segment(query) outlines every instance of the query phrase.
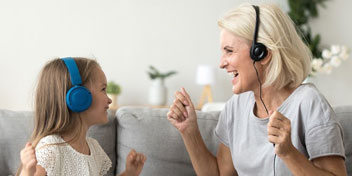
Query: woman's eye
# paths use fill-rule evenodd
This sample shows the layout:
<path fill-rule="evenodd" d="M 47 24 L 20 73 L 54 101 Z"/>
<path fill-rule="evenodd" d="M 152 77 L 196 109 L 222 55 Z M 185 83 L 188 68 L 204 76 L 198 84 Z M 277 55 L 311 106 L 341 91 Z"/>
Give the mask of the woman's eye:
<path fill-rule="evenodd" d="M 106 89 L 107 88 L 103 88 L 102 91 L 105 91 Z"/>
<path fill-rule="evenodd" d="M 225 52 L 229 54 L 233 52 L 233 50 L 225 49 Z"/>

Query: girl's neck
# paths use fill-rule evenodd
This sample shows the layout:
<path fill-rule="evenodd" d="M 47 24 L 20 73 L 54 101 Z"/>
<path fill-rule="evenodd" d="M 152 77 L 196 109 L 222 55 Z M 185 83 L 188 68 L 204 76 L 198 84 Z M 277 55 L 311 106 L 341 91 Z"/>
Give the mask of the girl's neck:
<path fill-rule="evenodd" d="M 82 129 L 80 134 L 68 133 L 70 134 L 64 134 L 61 136 L 63 139 L 65 141 L 73 148 L 78 152 L 84 154 L 89 155 L 90 153 L 90 152 L 86 139 L 87 132 L 88 128 L 83 124 L 82 125 Z"/>
<path fill-rule="evenodd" d="M 279 90 L 275 89 L 272 87 L 268 87 L 266 88 L 262 88 L 262 100 L 263 100 L 268 111 L 268 112 L 272 111 L 272 112 L 276 110 L 292 93 L 296 88 L 284 88 Z M 260 97 L 259 87 L 258 90 L 254 92 L 256 104 L 254 110 L 255 115 L 260 118 L 265 118 L 269 116 L 260 98 Z"/>

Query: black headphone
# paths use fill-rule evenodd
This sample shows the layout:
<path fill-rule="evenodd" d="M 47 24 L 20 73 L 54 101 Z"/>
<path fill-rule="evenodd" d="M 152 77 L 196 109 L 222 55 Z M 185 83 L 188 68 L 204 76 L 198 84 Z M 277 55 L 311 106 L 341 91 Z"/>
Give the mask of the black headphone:
<path fill-rule="evenodd" d="M 266 46 L 264 44 L 260 43 L 257 42 L 258 31 L 260 19 L 259 16 L 259 7 L 255 5 L 252 5 L 254 8 L 256 12 L 256 22 L 254 34 L 254 37 L 252 45 L 250 49 L 250 57 L 252 58 L 253 62 L 253 66 L 256 72 L 258 80 L 260 87 L 260 99 L 268 115 L 269 115 L 269 113 L 265 104 L 263 100 L 262 99 L 262 90 L 261 83 L 258 71 L 256 68 L 255 63 L 257 61 L 259 61 L 266 57 L 268 53 Z"/>
<path fill-rule="evenodd" d="M 268 53 L 266 46 L 264 44 L 260 43 L 257 42 L 258 30 L 260 21 L 259 14 L 259 7 L 255 5 L 252 5 L 254 8 L 256 12 L 256 23 L 255 28 L 253 42 L 250 51 L 250 57 L 251 57 L 253 61 L 259 61 L 266 57 Z"/>
<path fill-rule="evenodd" d="M 260 99 L 269 117 L 269 113 L 267 108 L 262 98 L 262 92 L 261 83 L 258 72 L 255 66 L 255 62 L 258 61 L 259 61 L 266 57 L 268 53 L 266 46 L 264 44 L 260 43 L 257 42 L 258 31 L 260 19 L 259 16 L 259 7 L 255 5 L 252 5 L 254 8 L 256 12 L 256 24 L 255 28 L 253 42 L 250 51 L 250 57 L 251 57 L 253 61 L 253 65 L 255 69 L 260 87 Z M 275 165 L 275 161 L 276 155 L 275 153 L 274 160 L 274 165 L 273 163 L 274 169 L 273 168 L 274 173 L 274 176 L 276 175 Z M 275 144 L 272 145 L 275 147 Z"/>

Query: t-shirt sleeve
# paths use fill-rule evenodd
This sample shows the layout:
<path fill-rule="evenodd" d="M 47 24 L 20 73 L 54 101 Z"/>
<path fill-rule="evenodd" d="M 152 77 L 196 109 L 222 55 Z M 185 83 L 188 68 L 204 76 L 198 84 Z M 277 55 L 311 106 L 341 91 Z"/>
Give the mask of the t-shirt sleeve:
<path fill-rule="evenodd" d="M 95 139 L 91 138 L 91 140 L 92 140 L 94 144 L 94 148 L 95 148 L 97 152 L 97 156 L 100 162 L 101 165 L 100 174 L 98 175 L 102 176 L 106 174 L 108 172 L 112 165 L 112 163 L 110 159 L 100 145 Z"/>
<path fill-rule="evenodd" d="M 343 139 L 343 131 L 341 126 L 337 120 L 336 115 L 330 106 L 325 99 L 319 99 L 318 101 L 316 100 L 312 103 L 309 114 L 309 123 L 308 128 L 306 134 L 306 146 L 309 157 L 310 160 L 321 157 L 328 156 L 334 156 L 332 155 L 339 156 L 345 158 L 345 153 Z"/>
<path fill-rule="evenodd" d="M 36 154 L 37 164 L 44 168 L 46 172 L 47 175 L 56 175 L 55 171 L 56 167 L 56 164 L 60 164 L 57 161 L 58 157 L 58 153 L 59 153 L 57 145 L 49 145 L 50 143 L 49 141 L 44 139 L 45 140 L 41 140 L 36 147 Z"/>
<path fill-rule="evenodd" d="M 222 111 L 219 116 L 219 119 L 215 130 L 215 134 L 222 143 L 228 147 L 229 147 L 229 138 L 228 131 L 230 131 L 226 128 L 228 128 L 227 115 L 227 103 L 225 107 Z"/>
<path fill-rule="evenodd" d="M 330 123 L 332 124 L 326 124 L 315 127 L 308 131 L 306 140 L 307 150 L 309 154 L 310 160 L 321 157 L 325 156 L 329 156 L 336 155 L 345 158 L 343 141 L 342 130 L 339 124 L 335 123 Z"/>

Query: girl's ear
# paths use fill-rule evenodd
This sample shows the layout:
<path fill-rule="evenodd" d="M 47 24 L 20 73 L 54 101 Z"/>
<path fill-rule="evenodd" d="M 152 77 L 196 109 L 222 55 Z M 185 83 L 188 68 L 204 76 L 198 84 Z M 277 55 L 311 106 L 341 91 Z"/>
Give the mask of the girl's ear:
<path fill-rule="evenodd" d="M 267 49 L 268 51 L 268 53 L 266 57 L 260 61 L 260 64 L 265 65 L 266 65 L 270 62 L 272 58 L 272 54 L 271 50 Z"/>

